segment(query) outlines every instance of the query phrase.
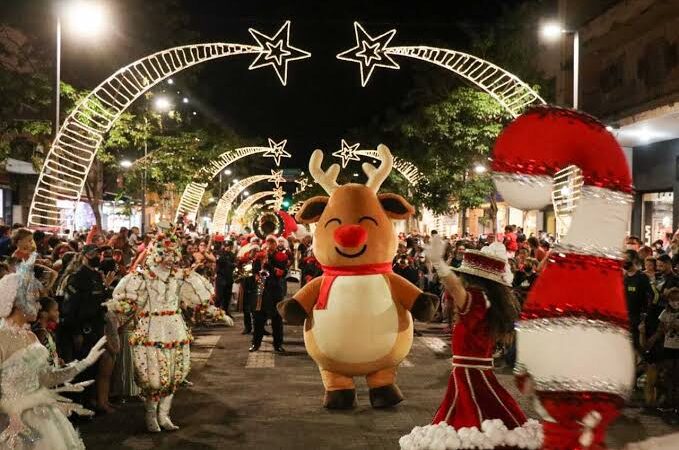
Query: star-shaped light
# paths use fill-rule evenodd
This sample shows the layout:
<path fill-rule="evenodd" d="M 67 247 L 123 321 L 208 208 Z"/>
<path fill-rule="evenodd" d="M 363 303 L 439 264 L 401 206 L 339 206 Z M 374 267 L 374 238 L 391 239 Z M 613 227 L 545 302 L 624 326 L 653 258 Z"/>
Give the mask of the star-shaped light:
<path fill-rule="evenodd" d="M 284 188 L 278 187 L 277 188 L 273 190 L 273 195 L 276 200 L 281 200 L 284 198 L 285 194 L 285 193 L 283 189 Z"/>
<path fill-rule="evenodd" d="M 295 181 L 299 186 L 295 192 L 297 194 L 302 192 L 309 186 L 309 182 L 307 178 L 305 177 Z"/>
<path fill-rule="evenodd" d="M 286 21 L 273 37 L 268 36 L 250 27 L 249 31 L 261 49 L 254 61 L 249 67 L 250 70 L 260 68 L 269 65 L 273 67 L 283 86 L 287 84 L 287 77 L 288 65 L 290 61 L 304 59 L 310 57 L 312 54 L 290 45 L 290 21 Z"/>
<path fill-rule="evenodd" d="M 353 145 L 349 145 L 343 138 L 341 141 L 341 149 L 332 153 L 331 155 L 342 159 L 342 168 L 346 167 L 349 161 L 353 160 L 360 161 L 360 158 L 357 153 L 360 143 L 357 143 Z"/>
<path fill-rule="evenodd" d="M 273 158 L 277 167 L 280 166 L 280 161 L 281 157 L 291 158 L 291 154 L 287 152 L 284 148 L 287 143 L 287 139 L 277 143 L 270 138 L 268 139 L 269 145 L 269 149 L 261 156 L 265 157 L 269 157 Z"/>
<path fill-rule="evenodd" d="M 266 180 L 272 183 L 276 186 L 277 189 L 279 187 L 281 183 L 285 183 L 287 181 L 286 180 L 283 176 L 283 170 L 276 171 L 272 169 L 271 172 L 271 177 Z"/>
<path fill-rule="evenodd" d="M 356 46 L 337 55 L 337 59 L 359 63 L 360 68 L 362 87 L 366 86 L 375 68 L 380 67 L 395 69 L 401 68 L 386 52 L 389 43 L 396 33 L 395 29 L 390 30 L 377 37 L 370 36 L 358 22 L 354 22 L 356 42 Z"/>

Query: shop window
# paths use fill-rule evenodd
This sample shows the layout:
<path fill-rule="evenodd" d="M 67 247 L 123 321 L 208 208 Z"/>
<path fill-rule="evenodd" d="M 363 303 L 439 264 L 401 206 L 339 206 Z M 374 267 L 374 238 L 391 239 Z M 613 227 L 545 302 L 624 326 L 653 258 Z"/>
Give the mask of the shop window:
<path fill-rule="evenodd" d="M 673 197 L 673 192 L 663 192 L 659 193 L 649 193 L 643 194 L 642 199 L 643 206 L 642 213 L 642 224 L 643 222 L 642 238 L 645 244 L 649 245 L 653 242 L 660 239 L 664 239 L 666 233 L 672 233 Z"/>

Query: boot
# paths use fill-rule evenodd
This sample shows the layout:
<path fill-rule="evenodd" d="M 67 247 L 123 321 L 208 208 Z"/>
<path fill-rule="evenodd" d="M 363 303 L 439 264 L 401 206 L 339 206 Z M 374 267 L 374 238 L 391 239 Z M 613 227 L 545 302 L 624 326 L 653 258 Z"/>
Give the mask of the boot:
<path fill-rule="evenodd" d="M 157 417 L 158 415 L 158 402 L 156 401 L 146 399 L 145 402 L 145 418 L 147 429 L 151 433 L 161 432 Z"/>
<path fill-rule="evenodd" d="M 173 395 L 168 395 L 168 396 L 161 398 L 159 407 L 158 412 L 158 422 L 161 427 L 165 430 L 170 431 L 178 430 L 180 428 L 173 424 L 169 416 L 170 411 L 173 398 Z"/>

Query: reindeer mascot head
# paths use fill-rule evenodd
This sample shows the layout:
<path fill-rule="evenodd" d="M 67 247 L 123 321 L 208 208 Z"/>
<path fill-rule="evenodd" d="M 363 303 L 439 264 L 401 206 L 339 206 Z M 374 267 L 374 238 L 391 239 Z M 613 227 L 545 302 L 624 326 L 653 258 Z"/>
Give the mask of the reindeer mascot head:
<path fill-rule="evenodd" d="M 403 397 L 395 382 L 396 368 L 410 351 L 413 337 L 412 315 L 419 320 L 429 320 L 435 311 L 437 298 L 423 292 L 406 280 L 392 272 L 392 259 L 397 249 L 397 236 L 391 220 L 406 219 L 415 211 L 399 194 L 378 194 L 379 187 L 392 170 L 393 158 L 387 146 L 380 145 L 378 149 L 382 162 L 378 169 L 365 162 L 363 169 L 369 178 L 365 185 L 351 183 L 341 186 L 335 182 L 341 168 L 336 163 L 324 172 L 321 167 L 324 153 L 317 149 L 310 158 L 309 171 L 330 196 L 314 197 L 306 201 L 295 218 L 302 223 L 317 223 L 314 238 L 314 254 L 323 267 L 324 274 L 307 284 L 290 299 L 280 304 L 279 310 L 286 321 L 292 324 L 305 324 L 304 338 L 308 353 L 318 364 L 325 389 L 324 407 L 337 409 L 352 408 L 357 403 L 353 376 L 365 376 L 370 390 L 370 400 L 373 407 L 391 407 L 402 401 Z"/>

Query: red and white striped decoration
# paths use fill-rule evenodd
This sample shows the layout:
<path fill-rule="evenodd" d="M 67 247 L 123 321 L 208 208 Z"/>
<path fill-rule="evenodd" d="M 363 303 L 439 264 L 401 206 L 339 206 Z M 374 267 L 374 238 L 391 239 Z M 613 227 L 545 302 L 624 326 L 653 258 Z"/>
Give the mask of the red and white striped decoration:
<path fill-rule="evenodd" d="M 544 105 L 530 110 L 508 125 L 495 144 L 492 164 L 497 190 L 510 205 L 523 209 L 542 209 L 551 203 L 552 181 L 556 172 L 574 164 L 581 170 L 584 184 L 566 238 L 551 252 L 548 263 L 529 294 L 517 327 L 518 366 L 533 382 L 537 396 L 544 410 L 544 449 L 602 449 L 606 427 L 616 416 L 633 384 L 634 372 L 634 356 L 629 332 L 620 258 L 631 207 L 632 182 L 627 163 L 619 144 L 599 121 L 581 112 Z"/>

